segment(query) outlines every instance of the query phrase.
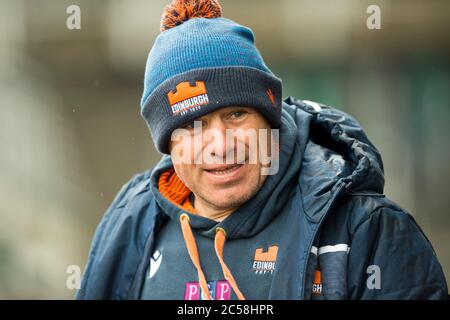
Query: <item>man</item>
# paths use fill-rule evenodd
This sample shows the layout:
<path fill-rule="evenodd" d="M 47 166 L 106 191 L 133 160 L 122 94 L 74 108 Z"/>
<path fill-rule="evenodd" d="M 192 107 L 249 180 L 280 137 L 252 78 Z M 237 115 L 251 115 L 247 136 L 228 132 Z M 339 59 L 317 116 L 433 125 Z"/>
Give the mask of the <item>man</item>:
<path fill-rule="evenodd" d="M 149 54 L 145 74 L 141 114 L 148 123 L 156 149 L 165 155 L 155 168 L 135 176 L 121 189 L 96 230 L 78 299 L 216 299 L 442 299 L 447 297 L 447 285 L 441 267 L 430 243 L 410 215 L 383 195 L 384 176 L 381 156 L 352 117 L 334 108 L 289 97 L 283 100 L 281 82 L 265 64 L 255 45 L 252 30 L 222 17 L 220 6 L 216 1 L 174 1 L 163 14 L 161 32 Z"/>

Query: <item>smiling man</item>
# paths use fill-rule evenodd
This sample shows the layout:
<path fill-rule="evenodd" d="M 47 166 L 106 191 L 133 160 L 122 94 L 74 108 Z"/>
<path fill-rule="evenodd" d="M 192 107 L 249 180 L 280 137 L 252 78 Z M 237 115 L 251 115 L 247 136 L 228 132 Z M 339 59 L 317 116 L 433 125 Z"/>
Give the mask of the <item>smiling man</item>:
<path fill-rule="evenodd" d="M 193 194 L 195 202 L 194 206 L 198 215 L 220 222 L 254 196 L 263 185 L 267 177 L 263 169 L 275 163 L 265 163 L 261 160 L 270 158 L 270 147 L 273 137 L 279 137 L 275 134 L 270 135 L 270 125 L 261 114 L 254 109 L 246 107 L 225 107 L 210 113 L 183 127 L 172 135 L 173 139 L 169 144 L 169 148 L 176 175 Z"/>
<path fill-rule="evenodd" d="M 447 285 L 441 267 L 430 243 L 412 217 L 383 194 L 384 180 L 382 159 L 354 118 L 334 108 L 290 97 L 282 99 L 282 83 L 266 65 L 254 44 L 254 37 L 251 29 L 221 17 L 221 8 L 216 0 L 176 0 L 163 12 L 161 31 L 150 52 L 146 65 L 141 114 L 149 126 L 155 146 L 163 156 L 155 168 L 135 176 L 121 189 L 96 230 L 78 299 L 181 299 L 188 300 L 211 299 L 219 300 L 238 299 L 442 299 L 447 297 Z"/>

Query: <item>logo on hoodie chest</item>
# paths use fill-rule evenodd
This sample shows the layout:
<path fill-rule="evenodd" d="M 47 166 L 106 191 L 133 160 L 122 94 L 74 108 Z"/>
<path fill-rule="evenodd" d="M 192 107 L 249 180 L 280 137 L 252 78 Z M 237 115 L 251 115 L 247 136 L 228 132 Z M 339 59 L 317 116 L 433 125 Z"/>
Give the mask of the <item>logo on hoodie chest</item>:
<path fill-rule="evenodd" d="M 273 273 L 275 270 L 278 251 L 278 246 L 274 245 L 268 248 L 267 250 L 263 251 L 263 247 L 256 249 L 253 264 L 253 270 L 256 274 L 260 274 Z"/>
<path fill-rule="evenodd" d="M 156 250 L 150 260 L 150 265 L 149 269 L 148 278 L 149 279 L 153 278 L 156 273 L 161 265 L 162 259 L 162 253 L 158 250 Z"/>

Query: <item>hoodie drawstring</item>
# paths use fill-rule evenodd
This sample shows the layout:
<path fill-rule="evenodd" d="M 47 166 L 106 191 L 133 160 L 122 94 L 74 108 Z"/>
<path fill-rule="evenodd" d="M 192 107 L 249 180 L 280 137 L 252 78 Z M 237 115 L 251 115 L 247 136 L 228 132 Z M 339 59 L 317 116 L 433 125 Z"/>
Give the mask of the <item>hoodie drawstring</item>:
<path fill-rule="evenodd" d="M 210 294 L 206 279 L 202 270 L 199 257 L 197 245 L 189 223 L 189 216 L 183 212 L 180 217 L 180 222 L 183 235 L 189 255 L 193 263 L 197 270 L 200 286 L 206 299 L 211 300 Z M 223 228 L 217 227 L 214 242 L 216 254 L 220 263 L 224 276 L 231 286 L 239 300 L 245 300 L 245 297 L 239 289 L 235 280 L 231 272 L 225 263 L 223 257 L 223 251 L 226 238 L 226 233 Z"/>
<path fill-rule="evenodd" d="M 190 257 L 193 263 L 197 270 L 199 282 L 204 295 L 207 300 L 211 300 L 211 298 L 207 282 L 200 264 L 200 260 L 199 258 L 198 251 L 194 236 L 190 227 L 189 220 L 189 216 L 186 214 L 181 214 L 180 219 L 181 227 L 186 246 Z"/>
<path fill-rule="evenodd" d="M 239 300 L 245 300 L 244 296 L 239 289 L 235 280 L 231 272 L 228 268 L 224 261 L 223 256 L 223 250 L 226 239 L 226 231 L 222 228 L 218 227 L 216 230 L 215 241 L 215 251 L 221 265 L 223 273 L 225 278 L 230 284 L 233 289 Z"/>

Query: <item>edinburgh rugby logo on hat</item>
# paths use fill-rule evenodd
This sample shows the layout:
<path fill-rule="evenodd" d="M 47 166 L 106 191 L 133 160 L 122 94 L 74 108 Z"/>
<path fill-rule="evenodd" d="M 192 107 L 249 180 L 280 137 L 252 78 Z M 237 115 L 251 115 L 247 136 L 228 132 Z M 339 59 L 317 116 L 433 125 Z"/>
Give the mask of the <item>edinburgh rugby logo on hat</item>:
<path fill-rule="evenodd" d="M 208 103 L 209 101 L 204 81 L 196 81 L 194 86 L 191 86 L 188 80 L 180 83 L 176 87 L 176 92 L 170 91 L 167 95 L 171 109 L 173 114 L 179 114 L 183 115 L 190 111 L 194 111 L 199 109 L 203 105 Z"/>

